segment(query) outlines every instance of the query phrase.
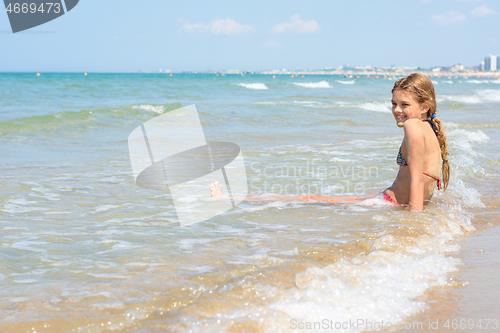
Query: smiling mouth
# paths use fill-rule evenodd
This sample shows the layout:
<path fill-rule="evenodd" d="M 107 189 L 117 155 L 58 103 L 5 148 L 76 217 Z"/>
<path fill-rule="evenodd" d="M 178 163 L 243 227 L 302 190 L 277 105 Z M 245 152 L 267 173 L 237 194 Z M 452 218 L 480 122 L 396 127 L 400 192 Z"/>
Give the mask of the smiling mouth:
<path fill-rule="evenodd" d="M 399 116 L 395 119 L 398 121 L 402 121 L 407 117 L 403 116 Z"/>

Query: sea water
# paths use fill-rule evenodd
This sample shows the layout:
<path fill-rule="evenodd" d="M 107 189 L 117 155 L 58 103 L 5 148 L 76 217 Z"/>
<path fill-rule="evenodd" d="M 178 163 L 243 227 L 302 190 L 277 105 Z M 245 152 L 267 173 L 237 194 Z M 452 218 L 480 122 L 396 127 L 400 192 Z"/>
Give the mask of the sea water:
<path fill-rule="evenodd" d="M 437 93 L 438 115 L 444 122 L 450 149 L 451 179 L 447 191 L 437 191 L 422 213 L 415 213 L 374 200 L 357 204 L 327 204 L 289 200 L 248 201 L 212 219 L 181 227 L 169 192 L 139 188 L 134 182 L 128 151 L 128 134 L 144 122 L 181 107 L 196 104 L 207 141 L 229 141 L 240 145 L 246 168 L 249 194 L 268 198 L 275 194 L 286 196 L 314 194 L 335 196 L 364 195 L 381 191 L 390 186 L 397 173 L 396 155 L 403 136 L 390 111 L 391 91 L 395 78 L 348 78 L 341 76 L 200 75 L 188 74 L 63 74 L 5 73 L 0 75 L 0 330 L 10 332 L 158 332 L 294 332 L 321 322 L 310 331 L 364 331 L 366 322 L 396 325 L 429 307 L 421 296 L 433 289 L 459 287 L 449 274 L 461 269 L 464 264 L 453 256 L 459 247 L 454 241 L 457 237 L 498 223 L 497 189 L 487 184 L 498 184 L 500 123 L 500 81 L 496 78 L 432 78 Z"/>

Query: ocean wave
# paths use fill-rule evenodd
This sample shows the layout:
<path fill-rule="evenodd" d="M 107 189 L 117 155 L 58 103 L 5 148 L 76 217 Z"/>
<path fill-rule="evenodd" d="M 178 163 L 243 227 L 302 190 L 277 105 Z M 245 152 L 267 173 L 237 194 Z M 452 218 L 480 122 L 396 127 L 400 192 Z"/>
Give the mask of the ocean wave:
<path fill-rule="evenodd" d="M 299 86 L 307 88 L 332 88 L 328 82 L 326 81 L 321 81 L 319 82 L 300 83 L 293 82 L 295 83 L 292 84 Z"/>
<path fill-rule="evenodd" d="M 294 101 L 295 104 L 299 104 L 306 107 L 323 109 L 332 107 L 331 105 L 327 105 L 321 102 L 315 101 Z"/>
<path fill-rule="evenodd" d="M 466 81 L 467 83 L 478 84 L 489 83 L 489 81 L 487 80 L 468 80 Z"/>
<path fill-rule="evenodd" d="M 270 106 L 276 106 L 279 104 L 276 102 L 256 102 L 255 104 L 259 105 Z"/>
<path fill-rule="evenodd" d="M 144 104 L 119 107 L 111 109 L 99 109 L 75 111 L 63 111 L 53 114 L 38 116 L 25 117 L 4 121 L 0 121 L 0 135 L 10 133 L 22 132 L 51 131 L 58 129 L 69 130 L 74 132 L 80 130 L 87 130 L 88 128 L 103 127 L 122 127 L 124 122 L 130 122 L 130 118 L 139 118 L 156 116 L 160 113 L 164 113 L 182 107 L 180 103 L 173 103 L 160 105 Z"/>
<path fill-rule="evenodd" d="M 135 105 L 131 107 L 134 109 L 140 109 L 157 113 L 162 114 L 165 112 L 165 106 L 163 105 L 156 105 L 144 104 L 142 105 Z"/>
<path fill-rule="evenodd" d="M 93 213 L 95 213 L 107 211 L 113 208 L 116 208 L 120 206 L 114 205 L 104 205 L 102 206 L 97 207 Z"/>
<path fill-rule="evenodd" d="M 480 130 L 474 131 L 468 131 L 464 129 L 455 129 L 447 135 L 455 137 L 455 142 L 460 145 L 461 148 L 467 150 L 469 154 L 476 154 L 469 144 L 473 143 L 477 143 L 489 141 L 489 137 L 485 133 Z"/>
<path fill-rule="evenodd" d="M 353 80 L 347 81 L 337 80 L 337 82 L 342 84 L 351 85 L 355 83 L 355 81 Z"/>
<path fill-rule="evenodd" d="M 477 96 L 472 95 L 468 96 L 462 95 L 439 95 L 437 99 L 438 102 L 448 101 L 452 102 L 456 102 L 466 104 L 478 104 L 482 103 L 482 99 Z"/>
<path fill-rule="evenodd" d="M 488 89 L 484 89 L 486 90 L 479 90 L 477 94 L 482 100 L 490 102 L 500 102 L 500 90 Z"/>
<path fill-rule="evenodd" d="M 457 259 L 449 258 L 435 253 L 416 260 L 413 255 L 382 251 L 373 251 L 369 255 L 350 260 L 342 260 L 322 268 L 312 267 L 297 275 L 295 280 L 296 288 L 284 299 L 268 305 L 269 308 L 283 312 L 291 319 L 302 322 L 321 322 L 324 317 L 334 322 L 355 322 L 361 318 L 368 322 L 378 322 L 382 319 L 386 322 L 395 323 L 399 322 L 404 318 L 426 308 L 425 302 L 412 300 L 421 295 L 432 286 L 446 286 L 451 284 L 445 279 L 447 274 L 457 270 L 456 265 L 462 263 Z M 352 331 L 365 331 L 364 326 Z"/>
<path fill-rule="evenodd" d="M 470 123 L 456 123 L 448 121 L 444 123 L 447 130 L 450 129 L 455 129 L 459 128 L 468 129 L 479 129 L 496 128 L 500 128 L 500 122 L 482 123 L 478 123 L 474 124 Z"/>
<path fill-rule="evenodd" d="M 480 104 L 484 102 L 500 102 L 500 90 L 490 89 L 484 89 L 482 90 L 478 90 L 475 95 L 442 95 L 438 96 L 437 101 L 440 102 L 446 101 L 455 102 L 466 104 Z"/>
<path fill-rule="evenodd" d="M 391 112 L 391 110 L 387 105 L 386 103 L 364 103 L 357 106 L 359 107 L 359 108 L 371 111 L 384 112 Z"/>
<path fill-rule="evenodd" d="M 261 83 L 237 83 L 239 84 L 234 84 L 236 85 L 244 87 L 248 89 L 263 90 L 267 90 L 269 89 L 265 84 Z"/>
<path fill-rule="evenodd" d="M 453 167 L 453 178 L 451 186 L 447 191 L 447 195 L 444 199 L 447 206 L 457 205 L 457 207 L 484 207 L 478 191 L 465 184 L 465 179 L 475 175 L 485 175 L 485 170 L 479 162 L 483 156 L 476 151 L 472 144 L 479 144 L 487 142 L 491 139 L 481 130 L 474 131 L 458 128 L 447 131 L 450 153 L 449 162 Z M 468 220 L 471 217 L 462 209 L 461 217 Z M 457 222 L 460 217 L 452 219 Z"/>

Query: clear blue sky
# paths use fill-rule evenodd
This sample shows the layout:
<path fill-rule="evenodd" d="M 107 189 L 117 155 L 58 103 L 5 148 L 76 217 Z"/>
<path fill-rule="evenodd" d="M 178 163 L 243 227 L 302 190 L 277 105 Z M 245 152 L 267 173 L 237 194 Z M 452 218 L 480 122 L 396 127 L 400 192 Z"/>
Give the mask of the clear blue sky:
<path fill-rule="evenodd" d="M 427 67 L 460 63 L 470 67 L 476 65 L 489 53 L 500 54 L 500 0 L 429 0 L 277 1 L 176 1 L 154 0 L 143 1 L 119 0 L 80 0 L 79 4 L 70 12 L 55 20 L 23 32 L 12 35 L 6 12 L 0 13 L 0 71 L 29 71 L 124 72 L 138 70 L 199 70 L 238 69 L 242 70 L 289 69 L 318 69 L 326 67 L 337 67 L 344 64 L 382 66 L 412 66 Z"/>

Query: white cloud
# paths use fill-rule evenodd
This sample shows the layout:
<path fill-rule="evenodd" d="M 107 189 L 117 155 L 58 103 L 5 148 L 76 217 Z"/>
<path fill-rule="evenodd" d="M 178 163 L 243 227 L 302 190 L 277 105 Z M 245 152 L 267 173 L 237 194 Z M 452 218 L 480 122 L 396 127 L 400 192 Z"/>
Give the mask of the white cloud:
<path fill-rule="evenodd" d="M 311 33 L 320 31 L 320 28 L 317 22 L 313 20 L 306 22 L 302 21 L 297 13 L 291 17 L 289 21 L 281 23 L 271 28 L 272 32 L 279 33 L 291 32 L 306 33 Z"/>
<path fill-rule="evenodd" d="M 458 24 L 464 22 L 466 19 L 465 15 L 462 14 L 458 12 L 447 12 L 447 13 L 440 15 L 434 15 L 431 17 L 431 21 L 436 24 L 439 25 L 449 25 Z"/>
<path fill-rule="evenodd" d="M 214 21 L 206 24 L 202 23 L 191 24 L 188 22 L 183 22 L 183 29 L 188 32 L 192 32 L 201 31 L 212 33 L 216 35 L 221 35 L 219 34 L 227 35 L 231 35 L 244 34 L 252 32 L 256 29 L 251 25 L 242 25 L 235 21 L 231 19 L 227 18 L 228 19 L 217 19 Z"/>
<path fill-rule="evenodd" d="M 495 15 L 497 14 L 495 10 L 492 9 L 487 7 L 486 5 L 483 5 L 476 8 L 471 11 L 471 15 L 474 17 L 483 17 L 489 15 Z"/>

